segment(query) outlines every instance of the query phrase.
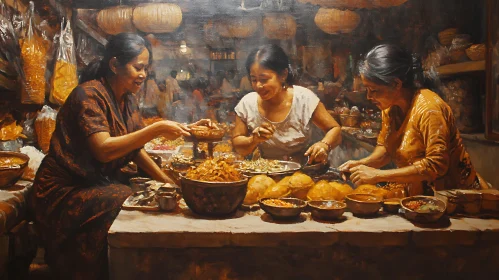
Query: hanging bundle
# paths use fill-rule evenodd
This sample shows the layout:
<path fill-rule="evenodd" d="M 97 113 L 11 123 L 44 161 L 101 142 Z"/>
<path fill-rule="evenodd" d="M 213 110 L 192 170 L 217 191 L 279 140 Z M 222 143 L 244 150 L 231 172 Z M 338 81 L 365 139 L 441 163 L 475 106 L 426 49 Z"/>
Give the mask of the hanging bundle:
<path fill-rule="evenodd" d="M 347 10 L 344 11 L 336 9 L 320 8 L 316 15 L 314 20 L 317 26 L 323 31 L 329 34 L 334 34 L 349 33 L 357 27 L 360 22 L 360 16 L 355 12 Z"/>
<path fill-rule="evenodd" d="M 134 26 L 132 22 L 133 7 L 125 6 L 117 6 L 109 8 L 103 9 L 97 14 L 96 20 L 98 25 L 102 30 L 108 34 L 115 35 L 119 33 L 128 32 L 136 32 L 136 28 Z"/>
<path fill-rule="evenodd" d="M 263 24 L 263 28 L 265 36 L 270 39 L 285 40 L 290 39 L 294 37 L 296 33 L 296 22 L 293 16 L 289 14 L 285 13 L 268 13 L 264 15 Z"/>

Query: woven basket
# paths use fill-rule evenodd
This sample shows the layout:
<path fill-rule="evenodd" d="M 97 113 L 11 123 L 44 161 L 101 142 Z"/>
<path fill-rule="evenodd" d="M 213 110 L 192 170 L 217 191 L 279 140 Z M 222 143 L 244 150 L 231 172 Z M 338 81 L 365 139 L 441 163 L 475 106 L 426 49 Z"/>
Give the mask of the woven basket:
<path fill-rule="evenodd" d="M 293 16 L 289 14 L 281 13 L 267 13 L 263 20 L 263 29 L 265 36 L 270 39 L 285 40 L 290 39 L 294 37 L 296 33 L 296 22 Z"/>
<path fill-rule="evenodd" d="M 164 3 L 159 3 L 155 4 L 141 4 L 134 8 L 132 21 L 136 28 L 144 32 L 157 33 L 169 33 L 175 31 L 180 25 L 182 21 L 182 12 L 180 7 L 176 4 Z"/>
<path fill-rule="evenodd" d="M 34 124 L 36 133 L 37 135 L 38 144 L 43 153 L 45 153 L 45 154 L 49 151 L 50 143 L 51 138 L 56 126 L 56 121 L 52 119 L 48 118 L 44 118 L 39 120 L 37 119 Z"/>
<path fill-rule="evenodd" d="M 450 46 L 452 43 L 452 41 L 457 34 L 458 33 L 458 29 L 456 28 L 448 28 L 450 29 L 446 29 L 438 33 L 438 38 L 440 43 L 444 46 Z"/>
<path fill-rule="evenodd" d="M 343 11 L 336 9 L 320 8 L 316 15 L 314 20 L 317 26 L 323 31 L 329 34 L 336 34 L 349 33 L 355 29 L 359 25 L 360 21 L 360 16 L 355 12 L 347 10 Z"/>
<path fill-rule="evenodd" d="M 471 60 L 476 61 L 485 60 L 485 55 L 486 49 L 485 44 L 475 44 L 465 50 L 466 54 Z"/>
<path fill-rule="evenodd" d="M 136 28 L 134 26 L 132 22 L 132 18 L 133 8 L 128 6 L 117 6 L 109 8 L 103 9 L 97 14 L 96 20 L 98 25 L 102 30 L 108 34 L 115 35 L 124 32 L 136 32 Z"/>

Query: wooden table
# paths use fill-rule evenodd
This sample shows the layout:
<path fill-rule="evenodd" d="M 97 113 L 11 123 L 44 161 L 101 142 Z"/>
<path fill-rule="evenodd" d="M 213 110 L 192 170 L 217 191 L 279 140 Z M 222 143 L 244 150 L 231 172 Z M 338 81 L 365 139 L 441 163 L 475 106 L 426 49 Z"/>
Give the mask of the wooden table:
<path fill-rule="evenodd" d="M 289 222 L 275 221 L 261 210 L 250 212 L 238 211 L 234 216 L 223 219 L 205 219 L 183 207 L 172 213 L 145 213 L 137 211 L 121 211 L 109 231 L 109 257 L 111 279 L 359 279 L 364 276 L 373 279 L 416 279 L 441 277 L 447 279 L 451 277 L 466 278 L 495 275 L 499 272 L 499 221 L 466 218 L 456 219 L 445 219 L 437 225 L 415 225 L 400 216 L 381 214 L 377 218 L 365 219 L 354 217 L 349 212 L 345 213 L 345 219 L 337 222 L 319 222 L 312 219 L 309 213 L 302 213 L 299 219 Z"/>

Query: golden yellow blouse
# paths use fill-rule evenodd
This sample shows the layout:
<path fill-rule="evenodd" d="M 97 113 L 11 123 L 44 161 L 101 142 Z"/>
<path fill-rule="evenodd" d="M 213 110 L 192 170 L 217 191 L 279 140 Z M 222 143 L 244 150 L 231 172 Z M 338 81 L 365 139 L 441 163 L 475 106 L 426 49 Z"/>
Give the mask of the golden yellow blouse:
<path fill-rule="evenodd" d="M 464 147 L 450 107 L 435 93 L 425 88 L 416 92 L 408 112 L 399 129 L 396 129 L 395 121 L 398 110 L 394 107 L 382 111 L 382 127 L 377 143 L 385 147 L 392 160 L 399 168 L 414 165 L 420 174 L 428 175 L 432 178 L 432 182 L 425 182 L 430 186 L 437 190 L 462 188 L 479 188 L 476 178 L 476 172 Z M 415 182 L 412 184 L 420 184 L 424 182 Z"/>

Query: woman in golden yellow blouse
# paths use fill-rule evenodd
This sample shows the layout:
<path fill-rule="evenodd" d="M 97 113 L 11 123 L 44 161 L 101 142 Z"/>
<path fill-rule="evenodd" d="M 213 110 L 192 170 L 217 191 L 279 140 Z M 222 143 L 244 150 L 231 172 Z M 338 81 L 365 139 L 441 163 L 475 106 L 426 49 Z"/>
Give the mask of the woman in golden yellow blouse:
<path fill-rule="evenodd" d="M 367 90 L 367 98 L 375 104 L 382 112 L 382 128 L 377 141 L 377 146 L 371 155 L 361 160 L 350 160 L 339 167 L 341 171 L 351 172 L 350 179 L 357 185 L 384 182 L 404 183 L 408 184 L 409 195 L 421 194 L 431 188 L 438 190 L 459 188 L 461 189 L 478 188 L 482 185 L 486 186 L 486 182 L 480 182 L 477 174 L 464 147 L 450 107 L 435 93 L 427 89 L 420 89 L 419 78 L 422 74 L 420 62 L 398 46 L 385 44 L 377 46 L 366 55 L 365 60 L 360 66 L 361 78 Z M 383 170 L 379 169 L 391 161 L 395 163 L 397 169 Z"/>

